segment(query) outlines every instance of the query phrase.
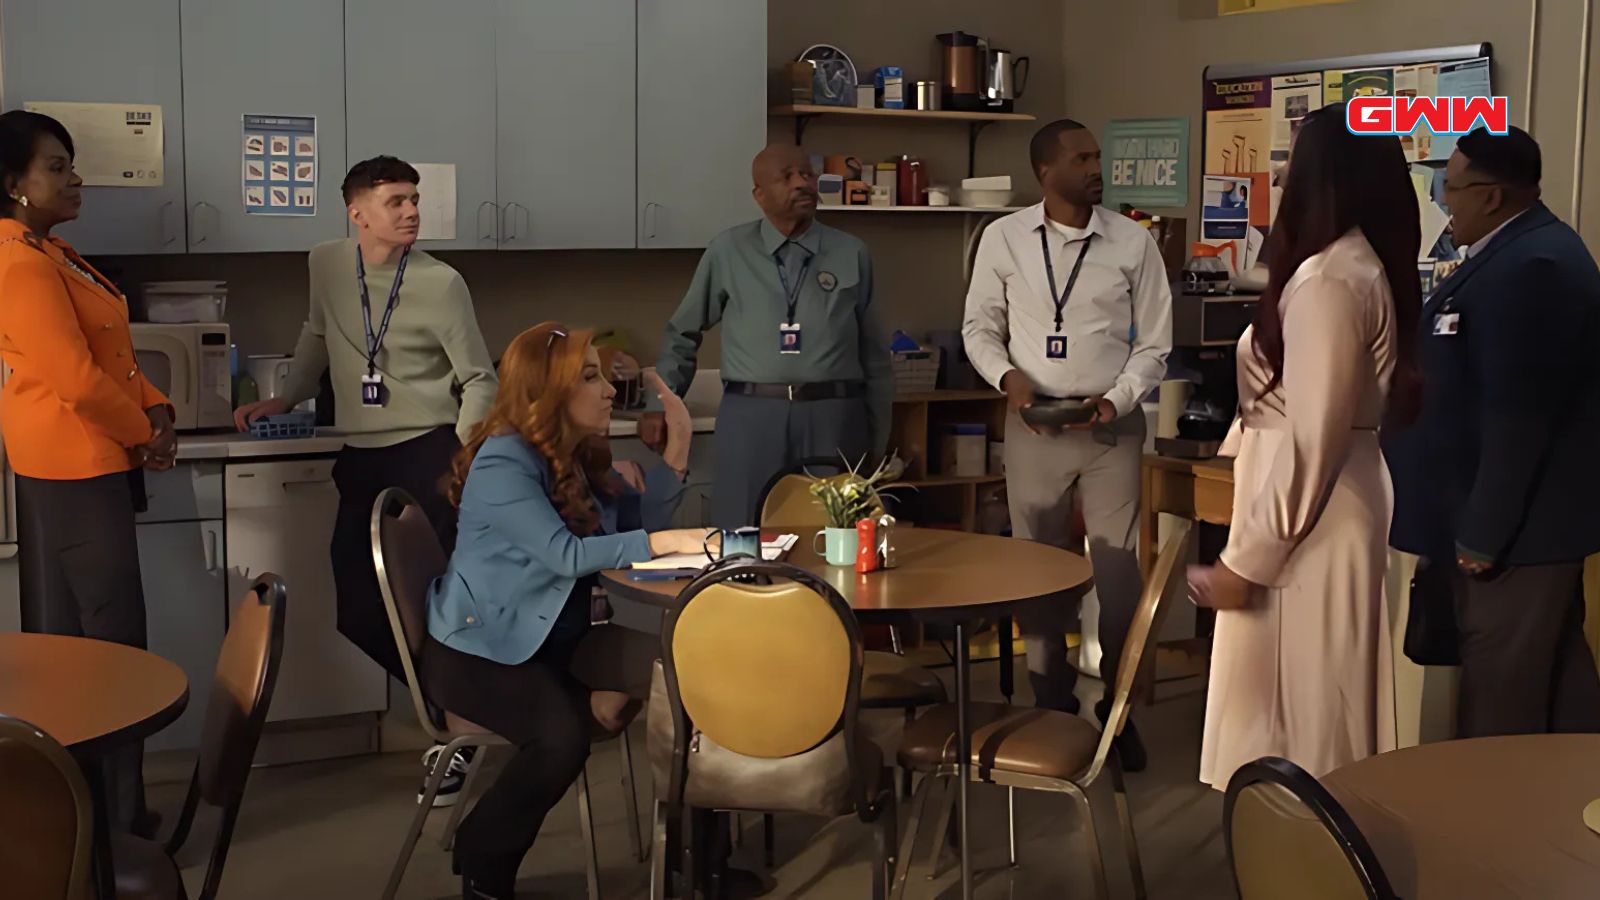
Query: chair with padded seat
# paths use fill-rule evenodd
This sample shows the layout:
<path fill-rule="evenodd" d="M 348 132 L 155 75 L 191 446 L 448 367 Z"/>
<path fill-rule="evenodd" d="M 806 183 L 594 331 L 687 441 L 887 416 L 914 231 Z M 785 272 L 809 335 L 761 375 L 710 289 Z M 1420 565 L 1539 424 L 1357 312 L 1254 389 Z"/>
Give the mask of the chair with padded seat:
<path fill-rule="evenodd" d="M 1396 895 L 1368 841 L 1342 806 L 1315 778 L 1289 760 L 1268 756 L 1241 767 L 1229 781 L 1224 802 L 1224 836 L 1240 900 L 1271 900 L 1288 896 L 1303 900 L 1396 900 Z"/>
<path fill-rule="evenodd" d="M 682 873 L 696 873 L 690 811 L 796 813 L 832 818 L 854 813 L 863 823 L 875 826 L 878 856 L 873 876 L 874 898 L 885 899 L 893 873 L 897 809 L 893 782 L 878 746 L 858 732 L 862 653 L 859 631 L 848 603 L 822 579 L 797 567 L 745 557 L 711 564 L 680 593 L 678 603 L 667 613 L 662 638 L 662 656 L 649 707 L 650 758 L 658 789 L 653 832 L 652 898 L 664 897 L 667 873 L 667 822 L 682 823 Z M 713 882 L 707 895 L 716 897 L 719 887 Z"/>
<path fill-rule="evenodd" d="M 1154 650 L 1169 601 L 1182 582 L 1179 566 L 1192 526 L 1183 520 L 1163 546 L 1139 601 L 1118 668 L 1111 711 L 1104 731 L 1077 715 L 1046 709 L 1018 707 L 1003 703 L 969 703 L 973 779 L 1007 787 L 1010 795 L 1016 788 L 1067 793 L 1079 808 L 1097 898 L 1108 897 L 1105 869 L 1087 791 L 1106 770 L 1110 772 L 1136 897 L 1147 896 L 1120 765 L 1113 743 L 1126 723 L 1143 658 Z M 911 866 L 909 854 L 935 784 L 943 782 L 948 789 L 940 818 L 945 823 L 955 799 L 954 778 L 957 774 L 956 707 L 945 703 L 927 710 L 906 730 L 898 756 L 900 767 L 934 777 L 925 777 L 916 794 L 902 854 L 906 861 L 897 874 L 896 895 L 902 897 Z M 945 842 L 934 840 L 930 870 Z M 1018 861 L 1013 829 L 1009 850 L 1012 865 Z"/>
<path fill-rule="evenodd" d="M 189 836 L 200 802 L 223 811 L 198 900 L 214 900 L 218 893 L 236 822 L 279 671 L 285 634 L 287 589 L 278 575 L 261 574 L 234 606 L 220 651 L 197 759 L 182 809 L 172 835 L 165 844 L 113 831 L 112 852 L 117 900 L 186 900 L 187 896 L 176 857 Z"/>
<path fill-rule="evenodd" d="M 0 794 L 0 829 L 6 837 L 0 843 L 0 881 L 6 895 L 44 900 L 88 900 L 94 895 L 91 876 L 94 823 L 92 798 L 86 778 L 69 752 L 51 737 L 24 720 L 0 715 Z"/>
<path fill-rule="evenodd" d="M 384 900 L 394 899 L 452 757 L 458 750 L 469 747 L 477 749 L 465 775 L 458 800 L 452 809 L 439 842 L 448 851 L 490 747 L 510 747 L 508 740 L 447 710 L 437 717 L 423 694 L 417 668 L 426 634 L 428 590 L 434 579 L 446 572 L 448 559 L 423 509 L 401 488 L 388 488 L 374 502 L 371 525 L 372 551 L 378 582 L 418 721 L 431 739 L 445 748 L 437 754 L 383 895 Z M 584 842 L 587 886 L 590 900 L 600 900 L 598 855 L 593 826 L 587 768 L 576 781 L 580 828 Z M 623 787 L 627 809 L 625 816 L 639 859 L 644 855 L 633 784 L 631 753 L 625 730 L 615 733 L 596 730 L 596 742 L 620 738 L 624 762 Z"/>

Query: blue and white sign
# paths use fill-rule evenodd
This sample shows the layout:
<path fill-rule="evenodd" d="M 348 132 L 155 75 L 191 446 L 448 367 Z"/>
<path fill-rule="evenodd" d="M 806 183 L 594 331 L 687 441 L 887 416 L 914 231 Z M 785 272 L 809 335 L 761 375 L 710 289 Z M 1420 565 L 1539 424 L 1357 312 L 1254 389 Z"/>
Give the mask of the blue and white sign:
<path fill-rule="evenodd" d="M 243 201 L 246 214 L 315 216 L 316 212 L 316 121 L 314 117 L 247 115 L 242 120 L 243 169 L 242 173 Z"/>

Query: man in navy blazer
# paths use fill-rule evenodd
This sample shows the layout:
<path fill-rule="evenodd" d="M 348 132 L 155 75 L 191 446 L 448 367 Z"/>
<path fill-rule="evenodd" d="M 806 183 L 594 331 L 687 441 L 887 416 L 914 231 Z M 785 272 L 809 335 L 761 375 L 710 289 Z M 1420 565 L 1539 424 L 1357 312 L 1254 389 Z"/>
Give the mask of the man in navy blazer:
<path fill-rule="evenodd" d="M 1424 408 L 1417 423 L 1383 442 L 1396 490 L 1391 546 L 1423 556 L 1426 567 L 1448 567 L 1460 635 L 1461 677 L 1457 719 L 1459 736 L 1600 730 L 1600 675 L 1583 635 L 1583 559 L 1600 551 L 1600 480 L 1592 466 L 1600 435 L 1600 271 L 1580 237 L 1540 202 L 1540 148 L 1526 132 L 1514 128 L 1504 137 L 1476 131 L 1462 138 L 1447 165 L 1445 187 L 1456 242 L 1467 246 L 1466 259 L 1423 304 L 1419 353 L 1425 380 Z"/>

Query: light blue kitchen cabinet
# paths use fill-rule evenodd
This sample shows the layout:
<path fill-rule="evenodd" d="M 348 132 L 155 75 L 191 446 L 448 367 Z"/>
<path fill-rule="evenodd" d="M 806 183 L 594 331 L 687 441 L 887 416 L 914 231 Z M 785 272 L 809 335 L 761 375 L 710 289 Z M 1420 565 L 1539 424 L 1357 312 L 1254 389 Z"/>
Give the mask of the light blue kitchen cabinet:
<path fill-rule="evenodd" d="M 67 102 L 149 104 L 161 106 L 164 153 L 161 187 L 85 186 L 81 219 L 62 227 L 58 233 L 85 254 L 131 254 L 182 253 L 185 249 L 185 191 L 184 100 L 179 61 L 179 0 L 6 0 L 0 12 L 4 109 L 18 109 L 30 102 Z M 74 134 L 80 162 L 96 153 L 92 135 Z"/>
<path fill-rule="evenodd" d="M 346 235 L 346 217 L 339 190 L 346 168 L 344 29 L 343 5 L 333 0 L 181 0 L 183 102 L 190 251 L 208 253 L 297 251 Z M 243 116 L 247 115 L 315 117 L 316 127 L 315 215 L 253 215 L 245 213 L 243 179 Z M 413 66 L 432 36 L 418 31 L 387 66 L 391 71 Z M 427 109 L 417 108 L 413 127 L 428 129 Z"/>
<path fill-rule="evenodd" d="M 704 248 L 718 232 L 760 215 L 750 196 L 750 161 L 767 141 L 767 3 L 748 0 L 640 0 L 638 7 L 638 208 L 638 246 L 642 248 Z"/>
<path fill-rule="evenodd" d="M 380 155 L 393 155 L 412 163 L 452 164 L 455 168 L 455 238 L 420 242 L 425 249 L 495 249 L 499 241 L 496 195 L 496 70 L 494 54 L 497 0 L 345 0 L 345 92 L 350 163 Z M 426 205 L 430 194 L 442 188 L 425 174 L 419 189 Z"/>
<path fill-rule="evenodd" d="M 496 161 L 502 250 L 635 248 L 636 28 L 635 0 L 500 0 L 495 37 L 497 144 Z"/>

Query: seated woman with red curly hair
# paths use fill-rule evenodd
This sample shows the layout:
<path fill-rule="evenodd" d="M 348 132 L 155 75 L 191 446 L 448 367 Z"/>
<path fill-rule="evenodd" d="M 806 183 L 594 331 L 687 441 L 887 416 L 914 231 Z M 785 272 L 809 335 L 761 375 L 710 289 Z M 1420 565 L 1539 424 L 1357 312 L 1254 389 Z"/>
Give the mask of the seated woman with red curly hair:
<path fill-rule="evenodd" d="M 683 491 L 691 428 L 684 404 L 651 373 L 651 385 L 666 406 L 669 436 L 662 464 L 646 472 L 629 466 L 631 481 L 614 468 L 607 439 L 614 390 L 604 374 L 590 334 L 546 322 L 517 336 L 501 359 L 499 390 L 491 412 L 456 458 L 450 496 L 460 509 L 459 536 L 446 573 L 432 585 L 422 669 L 431 701 L 516 743 L 517 753 L 459 828 L 454 851 L 466 898 L 511 898 L 519 862 L 531 847 L 545 816 L 582 772 L 596 718 L 610 718 L 573 673 L 574 652 L 590 627 L 590 598 L 599 572 L 671 553 L 700 551 L 703 531 L 665 529 Z M 614 730 L 622 722 L 601 721 Z"/>

